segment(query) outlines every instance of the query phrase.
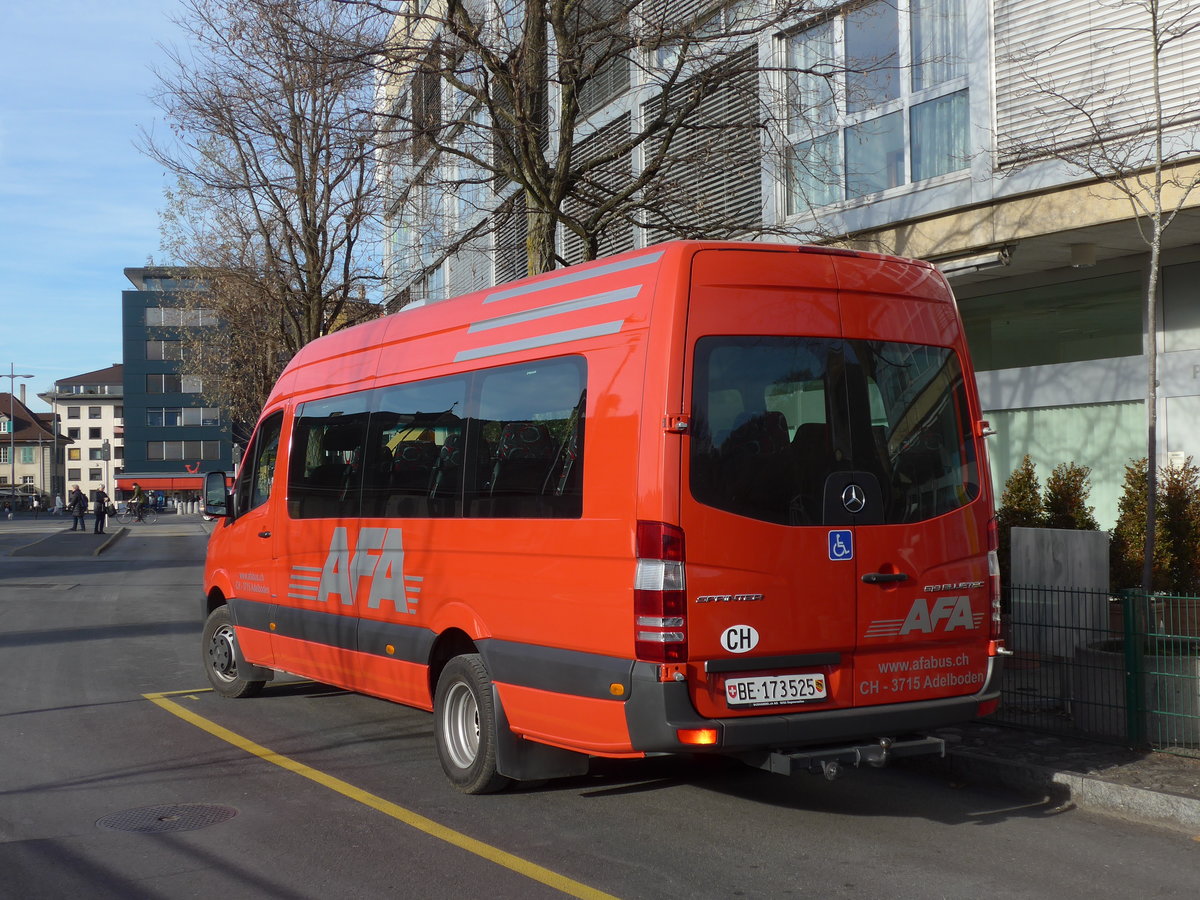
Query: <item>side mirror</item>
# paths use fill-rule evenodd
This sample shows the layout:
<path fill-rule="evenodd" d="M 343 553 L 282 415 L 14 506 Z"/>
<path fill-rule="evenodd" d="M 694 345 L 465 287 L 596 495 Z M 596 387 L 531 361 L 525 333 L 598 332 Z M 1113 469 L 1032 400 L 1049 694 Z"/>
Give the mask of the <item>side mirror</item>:
<path fill-rule="evenodd" d="M 229 492 L 226 487 L 226 475 L 222 470 L 205 473 L 203 507 L 203 514 L 213 518 L 228 517 L 232 516 L 232 506 Z"/>

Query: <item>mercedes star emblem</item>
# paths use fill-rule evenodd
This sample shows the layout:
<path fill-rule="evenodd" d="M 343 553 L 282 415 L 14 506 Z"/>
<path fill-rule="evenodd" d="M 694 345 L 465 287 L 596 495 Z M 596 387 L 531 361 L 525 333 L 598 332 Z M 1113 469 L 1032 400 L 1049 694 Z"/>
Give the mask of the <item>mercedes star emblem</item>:
<path fill-rule="evenodd" d="M 866 504 L 866 499 L 862 488 L 856 484 L 849 484 L 844 490 L 841 496 L 843 504 L 846 510 L 852 514 L 860 513 L 864 508 Z"/>

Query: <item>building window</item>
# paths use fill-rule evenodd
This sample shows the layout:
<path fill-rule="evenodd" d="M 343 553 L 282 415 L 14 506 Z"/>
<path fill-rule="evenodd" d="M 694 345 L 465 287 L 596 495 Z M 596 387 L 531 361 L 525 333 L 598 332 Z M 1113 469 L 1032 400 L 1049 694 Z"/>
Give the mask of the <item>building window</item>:
<path fill-rule="evenodd" d="M 146 340 L 146 360 L 167 360 L 176 361 L 182 359 L 182 342 L 178 340 Z"/>
<path fill-rule="evenodd" d="M 883 0 L 877 0 L 787 37 L 787 114 L 788 132 L 786 211 L 790 215 L 845 199 L 853 199 L 961 170 L 969 167 L 969 106 L 965 0 L 911 0 L 906 11 Z"/>
<path fill-rule="evenodd" d="M 82 451 L 81 448 L 75 447 L 67 448 L 67 459 L 73 461 L 80 460 Z"/>
<path fill-rule="evenodd" d="M 88 418 L 93 420 L 102 419 L 102 407 L 98 406 L 88 406 Z"/>
<path fill-rule="evenodd" d="M 75 406 L 67 406 L 67 419 L 81 419 L 81 407 Z"/>
<path fill-rule="evenodd" d="M 67 480 L 69 481 L 78 482 L 81 478 L 81 468 L 67 468 Z"/>
<path fill-rule="evenodd" d="M 102 439 L 102 428 L 88 428 L 89 436 L 89 440 L 97 440 Z"/>
<path fill-rule="evenodd" d="M 32 485 L 34 482 L 34 476 L 25 475 L 20 477 L 20 483 L 23 484 Z"/>
<path fill-rule="evenodd" d="M 89 460 L 104 460 L 104 452 L 103 448 L 89 448 L 88 455 Z"/>
<path fill-rule="evenodd" d="M 151 373 L 146 376 L 146 392 L 152 394 L 173 393 L 183 392 L 181 375 L 174 373 Z"/>
<path fill-rule="evenodd" d="M 1136 356 L 1142 354 L 1142 290 L 1140 273 L 1131 272 L 1054 284 L 960 300 L 960 309 L 975 368 L 979 371 L 1049 365 L 1090 360 Z"/>
<path fill-rule="evenodd" d="M 186 426 L 220 426 L 220 413 L 218 408 L 207 408 L 195 407 L 193 408 L 183 408 L 182 413 L 182 424 Z"/>
<path fill-rule="evenodd" d="M 35 463 L 35 448 L 31 447 L 21 447 L 19 450 L 18 463 L 25 465 L 29 465 Z"/>
<path fill-rule="evenodd" d="M 145 324 L 149 326 L 190 327 L 210 326 L 216 324 L 216 315 L 214 310 L 205 308 L 198 308 L 194 309 L 178 307 L 146 307 L 145 312 Z"/>
<path fill-rule="evenodd" d="M 152 407 L 147 409 L 147 427 L 169 427 L 181 425 L 181 409 L 177 407 L 171 408 L 158 408 Z"/>
<path fill-rule="evenodd" d="M 67 435 L 69 439 L 76 440 L 80 438 L 81 430 L 79 427 L 72 427 L 67 429 Z"/>
<path fill-rule="evenodd" d="M 0 446 L 0 463 L 9 464 L 10 460 L 9 453 L 10 448 L 7 446 Z"/>
<path fill-rule="evenodd" d="M 103 480 L 103 469 L 100 467 L 93 467 L 89 469 L 89 482 L 99 482 Z"/>
<path fill-rule="evenodd" d="M 220 441 L 153 441 L 146 444 L 148 460 L 215 460 L 220 458 Z"/>
<path fill-rule="evenodd" d="M 115 406 L 114 409 L 114 418 L 119 421 L 123 419 L 124 415 L 123 410 L 123 406 Z"/>

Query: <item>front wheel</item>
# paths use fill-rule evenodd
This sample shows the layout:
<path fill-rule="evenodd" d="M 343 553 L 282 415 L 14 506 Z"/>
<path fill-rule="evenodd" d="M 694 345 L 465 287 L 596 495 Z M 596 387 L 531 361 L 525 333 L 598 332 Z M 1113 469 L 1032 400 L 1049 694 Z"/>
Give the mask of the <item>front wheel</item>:
<path fill-rule="evenodd" d="M 224 696 L 232 698 L 250 697 L 259 694 L 266 682 L 262 680 L 246 680 L 238 675 L 237 660 L 241 653 L 237 650 L 236 635 L 227 606 L 219 606 L 209 615 L 203 631 L 202 650 L 206 675 L 214 690 Z"/>
<path fill-rule="evenodd" d="M 146 524 L 154 524 L 158 518 L 158 513 L 152 509 L 148 509 L 143 512 L 142 521 Z"/>
<path fill-rule="evenodd" d="M 119 512 L 115 517 L 118 523 L 122 525 L 128 525 L 133 521 L 134 517 L 131 511 L 126 509 Z"/>
<path fill-rule="evenodd" d="M 435 736 L 439 760 L 448 778 L 457 789 L 468 794 L 494 793 L 511 785 L 511 780 L 497 771 L 497 725 L 490 677 L 479 654 L 466 654 L 450 659 L 439 677 L 434 697 Z"/>

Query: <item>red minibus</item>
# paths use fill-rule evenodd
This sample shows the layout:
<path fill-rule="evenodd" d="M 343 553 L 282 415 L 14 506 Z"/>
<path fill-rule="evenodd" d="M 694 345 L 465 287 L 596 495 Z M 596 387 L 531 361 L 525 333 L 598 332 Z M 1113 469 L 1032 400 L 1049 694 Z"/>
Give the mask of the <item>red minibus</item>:
<path fill-rule="evenodd" d="M 927 263 L 826 247 L 672 241 L 401 312 L 327 336 L 304 347 L 286 367 L 264 408 L 230 494 L 223 473 L 207 473 L 206 511 L 219 517 L 205 561 L 203 656 L 212 687 L 230 697 L 254 695 L 279 671 L 433 711 L 438 758 L 454 786 L 469 793 L 586 771 L 589 757 L 631 758 L 663 753 L 719 752 L 776 772 L 823 771 L 945 749 L 928 731 L 989 713 L 997 706 L 1002 656 L 995 524 L 978 397 L 956 304 L 941 273 Z"/>

